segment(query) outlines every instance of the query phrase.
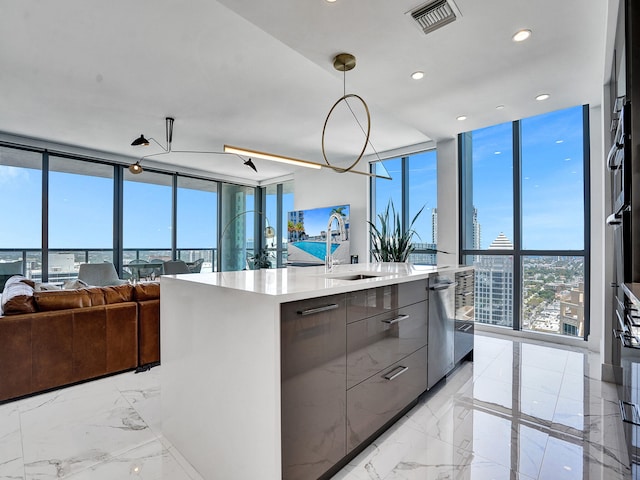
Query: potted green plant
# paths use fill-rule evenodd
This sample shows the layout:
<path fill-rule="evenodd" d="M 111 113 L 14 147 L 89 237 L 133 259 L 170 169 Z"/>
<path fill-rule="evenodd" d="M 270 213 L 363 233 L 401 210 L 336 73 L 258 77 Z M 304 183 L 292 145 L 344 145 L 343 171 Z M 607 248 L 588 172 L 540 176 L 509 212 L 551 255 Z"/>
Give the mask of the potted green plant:
<path fill-rule="evenodd" d="M 379 226 L 372 222 L 368 221 L 370 227 L 371 251 L 374 261 L 383 262 L 406 262 L 411 252 L 416 248 L 413 244 L 413 236 L 420 238 L 419 234 L 413 228 L 414 224 L 424 208 L 422 207 L 413 218 L 407 228 L 403 229 L 400 220 L 400 215 L 396 210 L 391 199 L 383 212 L 378 214 Z"/>
<path fill-rule="evenodd" d="M 249 262 L 251 269 L 255 270 L 265 268 L 272 268 L 272 261 L 269 252 L 266 248 L 262 248 L 258 253 L 249 256 Z"/>

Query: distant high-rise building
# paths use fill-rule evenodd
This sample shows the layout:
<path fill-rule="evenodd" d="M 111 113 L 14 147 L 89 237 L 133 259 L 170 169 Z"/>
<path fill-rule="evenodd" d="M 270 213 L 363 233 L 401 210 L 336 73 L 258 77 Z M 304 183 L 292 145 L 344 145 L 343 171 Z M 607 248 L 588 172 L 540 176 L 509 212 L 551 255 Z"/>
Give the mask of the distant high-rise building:
<path fill-rule="evenodd" d="M 570 290 L 563 295 L 560 304 L 559 333 L 566 335 L 577 336 L 583 336 L 584 316 L 584 283 L 582 282 Z"/>
<path fill-rule="evenodd" d="M 475 265 L 476 270 L 475 281 L 475 309 L 476 321 L 496 325 L 513 326 L 513 257 L 508 255 L 490 255 L 489 251 L 487 255 L 478 256 Z M 490 250 L 496 250 L 513 249 L 513 245 L 504 234 L 500 233 L 488 248 Z"/>
<path fill-rule="evenodd" d="M 473 230 L 473 249 L 479 250 L 481 247 L 481 226 L 478 222 L 478 213 L 477 208 L 473 207 L 473 212 L 472 224 Z"/>
<path fill-rule="evenodd" d="M 433 208 L 432 211 L 432 242 L 433 244 L 437 244 L 437 235 L 438 231 L 437 224 L 437 208 Z"/>
<path fill-rule="evenodd" d="M 478 222 L 478 215 L 477 208 L 474 208 L 473 211 L 472 226 L 473 234 L 472 245 L 472 249 L 480 249 L 481 243 L 481 226 Z M 438 229 L 438 217 L 437 208 L 432 208 L 432 243 L 437 245 Z"/>

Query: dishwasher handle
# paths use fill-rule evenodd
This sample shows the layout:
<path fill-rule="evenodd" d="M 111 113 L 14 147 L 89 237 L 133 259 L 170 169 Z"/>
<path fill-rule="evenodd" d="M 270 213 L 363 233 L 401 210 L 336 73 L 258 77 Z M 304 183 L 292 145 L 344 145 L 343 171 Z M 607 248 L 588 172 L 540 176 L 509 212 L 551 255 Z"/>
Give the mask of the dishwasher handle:
<path fill-rule="evenodd" d="M 444 290 L 458 285 L 458 282 L 440 282 L 442 283 L 438 283 L 429 286 L 429 290 L 439 291 L 440 290 Z"/>

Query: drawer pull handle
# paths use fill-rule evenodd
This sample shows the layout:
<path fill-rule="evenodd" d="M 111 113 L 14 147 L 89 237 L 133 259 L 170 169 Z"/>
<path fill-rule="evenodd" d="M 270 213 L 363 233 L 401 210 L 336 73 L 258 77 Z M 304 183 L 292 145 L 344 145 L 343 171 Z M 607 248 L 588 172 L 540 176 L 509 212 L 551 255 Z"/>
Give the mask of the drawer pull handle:
<path fill-rule="evenodd" d="M 399 366 L 387 374 L 383 376 L 383 378 L 390 381 L 393 380 L 401 375 L 406 372 L 409 368 L 410 367 L 401 366 Z"/>
<path fill-rule="evenodd" d="M 382 320 L 383 323 L 387 324 L 392 325 L 404 320 L 408 319 L 411 316 L 404 314 L 403 315 L 399 315 L 399 316 L 392 319 L 390 319 Z"/>
<path fill-rule="evenodd" d="M 629 402 L 625 401 L 619 401 L 619 404 L 621 415 L 623 422 L 628 423 L 635 425 L 640 425 L 640 423 L 633 420 L 640 417 L 638 410 L 638 406 L 634 403 Z M 626 405 L 630 406 L 632 411 L 632 419 L 629 419 L 626 414 L 625 404 Z"/>
<path fill-rule="evenodd" d="M 472 328 L 474 327 L 470 323 L 459 328 L 458 331 L 462 332 L 466 332 Z"/>
<path fill-rule="evenodd" d="M 330 304 L 324 306 L 312 308 L 300 311 L 297 311 L 298 314 L 303 316 L 310 315 L 327 311 L 333 310 L 338 308 L 338 304 Z"/>

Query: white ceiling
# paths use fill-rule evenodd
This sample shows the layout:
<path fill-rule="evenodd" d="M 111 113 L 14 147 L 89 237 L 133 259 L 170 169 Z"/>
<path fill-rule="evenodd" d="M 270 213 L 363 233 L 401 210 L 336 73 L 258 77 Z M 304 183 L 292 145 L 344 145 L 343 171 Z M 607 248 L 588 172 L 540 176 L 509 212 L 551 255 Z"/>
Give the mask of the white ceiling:
<path fill-rule="evenodd" d="M 142 133 L 165 143 L 165 116 L 175 116 L 173 150 L 220 151 L 229 144 L 323 163 L 320 136 L 329 109 L 345 90 L 363 96 L 371 110 L 371 143 L 377 152 L 452 137 L 457 133 L 579 104 L 600 104 L 604 79 L 607 2 L 600 0 L 455 0 L 462 16 L 454 22 L 425 36 L 406 12 L 425 2 L 410 0 L 271 0 L 194 0 L 187 2 L 163 0 L 108 1 L 82 0 L 2 0 L 0 23 L 0 131 L 135 157 L 162 151 L 157 147 L 131 147 L 130 142 Z M 292 167 L 256 159 L 257 175 L 233 155 L 172 154 L 154 158 L 158 162 L 259 181 L 292 173 Z M 362 148 L 363 137 L 352 117 L 340 111 L 329 123 L 326 147 L 331 161 L 341 165 Z M 344 77 L 331 66 L 334 55 L 345 51 L 357 56 L 357 66 Z M 511 36 L 522 27 L 533 30 L 532 38 L 522 43 L 511 42 Z M 424 70 L 424 80 L 411 80 L 411 72 Z M 538 93 L 552 94 L 545 103 L 533 100 Z M 463 123 L 455 119 L 461 114 L 469 116 Z"/>

